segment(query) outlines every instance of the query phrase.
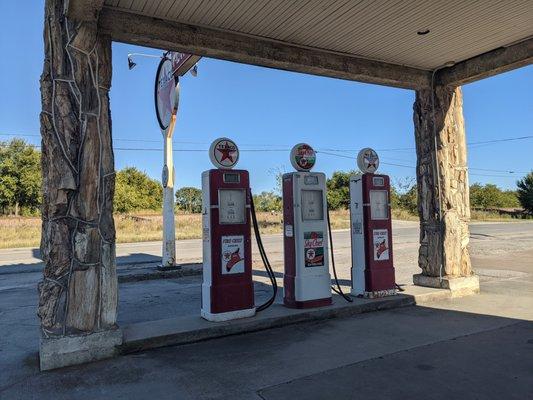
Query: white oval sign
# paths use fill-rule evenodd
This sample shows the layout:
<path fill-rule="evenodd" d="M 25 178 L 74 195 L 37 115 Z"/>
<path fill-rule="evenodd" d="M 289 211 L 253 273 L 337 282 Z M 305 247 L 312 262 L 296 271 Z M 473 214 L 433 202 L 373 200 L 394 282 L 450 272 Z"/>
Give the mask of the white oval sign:
<path fill-rule="evenodd" d="M 169 126 L 172 115 L 176 114 L 179 101 L 179 82 L 177 82 L 173 74 L 172 67 L 172 61 L 166 57 L 161 60 L 157 70 L 154 95 L 155 99 L 156 115 L 161 129 L 164 130 Z"/>
<path fill-rule="evenodd" d="M 230 139 L 223 137 L 217 139 L 213 141 L 210 147 L 209 152 L 210 159 L 214 166 L 218 168 L 225 169 L 230 169 L 234 167 L 237 163 L 239 158 L 239 151 L 237 145 Z"/>
<path fill-rule="evenodd" d="M 366 173 L 374 173 L 378 169 L 379 165 L 379 158 L 375 150 L 371 148 L 364 148 L 358 153 L 357 160 L 357 165 L 361 172 Z"/>
<path fill-rule="evenodd" d="M 313 148 L 309 145 L 305 143 L 299 143 L 292 148 L 290 155 L 290 160 L 292 165 L 296 170 L 301 171 L 310 171 L 314 166 L 316 162 L 316 153 Z"/>

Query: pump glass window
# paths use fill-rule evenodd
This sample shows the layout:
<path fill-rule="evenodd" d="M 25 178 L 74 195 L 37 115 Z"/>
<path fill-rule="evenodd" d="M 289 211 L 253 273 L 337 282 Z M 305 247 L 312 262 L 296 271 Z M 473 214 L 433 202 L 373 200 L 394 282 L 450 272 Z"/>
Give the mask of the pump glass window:
<path fill-rule="evenodd" d="M 388 195 L 387 191 L 383 190 L 370 190 L 369 196 L 370 198 L 370 203 L 371 219 L 376 220 L 383 220 L 388 219 Z"/>
<path fill-rule="evenodd" d="M 301 201 L 302 219 L 303 221 L 318 220 L 323 220 L 323 194 L 322 190 L 301 190 Z"/>
<path fill-rule="evenodd" d="M 241 224 L 245 223 L 245 217 L 246 195 L 245 190 L 239 189 L 219 189 L 219 224 Z"/>

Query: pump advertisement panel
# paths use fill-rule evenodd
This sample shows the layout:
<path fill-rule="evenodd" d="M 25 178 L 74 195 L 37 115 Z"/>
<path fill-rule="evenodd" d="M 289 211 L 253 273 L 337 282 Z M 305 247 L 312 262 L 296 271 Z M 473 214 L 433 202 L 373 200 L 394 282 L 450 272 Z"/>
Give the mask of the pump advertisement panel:
<path fill-rule="evenodd" d="M 245 268 L 244 240 L 244 236 L 240 235 L 238 236 L 222 236 L 221 241 L 222 245 L 221 258 L 222 274 L 235 274 L 244 273 Z"/>
<path fill-rule="evenodd" d="M 319 231 L 313 231 L 311 232 L 304 232 L 304 249 L 305 267 L 311 267 L 324 266 L 324 243 L 323 232 Z"/>
<path fill-rule="evenodd" d="M 390 255 L 389 253 L 390 245 L 389 247 L 388 230 L 386 229 L 374 229 L 373 232 L 373 243 L 374 261 L 378 261 L 389 260 Z"/>

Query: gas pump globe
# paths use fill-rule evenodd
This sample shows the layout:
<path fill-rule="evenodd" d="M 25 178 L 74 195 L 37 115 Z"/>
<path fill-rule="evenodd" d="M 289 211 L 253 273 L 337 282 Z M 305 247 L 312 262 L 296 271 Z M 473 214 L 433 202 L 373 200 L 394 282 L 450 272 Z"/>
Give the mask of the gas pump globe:
<path fill-rule="evenodd" d="M 350 177 L 350 209 L 352 260 L 352 295 L 374 298 L 396 294 L 395 273 L 393 264 L 392 241 L 392 230 L 390 206 L 390 181 L 389 176 L 375 174 L 379 165 L 379 158 L 376 152 L 370 148 L 365 148 L 360 151 L 357 158 L 357 163 L 361 172 Z"/>

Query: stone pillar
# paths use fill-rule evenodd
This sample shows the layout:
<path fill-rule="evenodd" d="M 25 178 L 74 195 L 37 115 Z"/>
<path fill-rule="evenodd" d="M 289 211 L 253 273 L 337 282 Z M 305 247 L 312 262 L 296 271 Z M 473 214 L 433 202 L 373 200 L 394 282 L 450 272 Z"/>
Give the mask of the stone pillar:
<path fill-rule="evenodd" d="M 433 89 L 422 89 L 417 91 L 414 106 L 414 118 L 417 160 L 418 209 L 420 220 L 420 245 L 418 262 L 423 273 L 414 276 L 414 284 L 450 289 L 458 294 L 479 290 L 478 278 L 473 275 L 468 248 L 470 215 L 466 141 L 462 105 L 462 92 L 460 87 L 437 86 Z"/>
<path fill-rule="evenodd" d="M 70 20 L 65 14 L 65 0 L 47 0 L 45 4 L 44 45 L 45 56 L 41 84 L 42 109 L 41 116 L 43 193 L 41 252 L 45 266 L 43 279 L 39 285 L 39 300 L 38 315 L 41 321 L 42 336 L 40 349 L 41 369 L 49 369 L 110 356 L 115 353 L 115 345 L 121 343 L 122 336 L 116 325 L 117 307 L 117 281 L 115 259 L 115 231 L 113 219 L 113 201 L 115 176 L 109 103 L 109 91 L 111 83 L 111 39 L 98 34 L 97 21 L 79 22 Z"/>

